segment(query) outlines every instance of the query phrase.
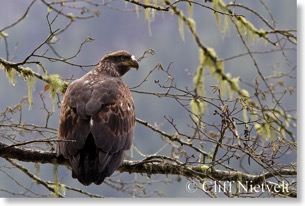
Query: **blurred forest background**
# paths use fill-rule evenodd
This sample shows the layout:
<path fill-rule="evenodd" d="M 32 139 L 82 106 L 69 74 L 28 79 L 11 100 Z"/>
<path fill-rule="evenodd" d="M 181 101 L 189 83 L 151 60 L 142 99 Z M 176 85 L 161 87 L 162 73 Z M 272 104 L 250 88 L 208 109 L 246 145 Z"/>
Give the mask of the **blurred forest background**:
<path fill-rule="evenodd" d="M 221 128 L 223 118 L 220 114 L 225 111 L 226 104 L 231 110 L 243 90 L 247 90 L 252 99 L 262 105 L 261 110 L 281 107 L 286 113 L 279 118 L 289 131 L 282 131 L 280 126 L 279 131 L 267 130 L 270 125 L 264 126 L 264 120 L 247 124 L 241 124 L 245 115 L 240 103 L 233 116 L 237 119 L 238 129 L 241 136 L 250 136 L 267 146 L 266 151 L 272 150 L 268 158 L 273 159 L 272 152 L 280 149 L 281 155 L 275 159 L 276 169 L 296 169 L 296 147 L 290 146 L 283 148 L 272 145 L 272 141 L 287 139 L 285 146 L 296 143 L 296 53 L 296 16 L 297 10 L 296 1 L 276 0 L 232 1 L 236 6 L 227 7 L 235 13 L 228 14 L 211 1 L 177 1 L 172 7 L 165 3 L 174 1 L 112 1 L 78 0 L 74 1 L 22 0 L 0 0 L 0 58 L 15 63 L 27 61 L 20 65 L 42 75 L 45 68 L 48 74 L 58 74 L 67 82 L 80 77 L 93 68 L 107 52 L 125 49 L 139 58 L 147 51 L 137 72 L 132 70 L 123 78 L 133 92 L 137 116 L 144 124 L 137 122 L 134 139 L 134 148 L 127 155 L 130 161 L 139 161 L 151 156 L 166 156 L 186 162 L 194 155 L 192 162 L 201 161 L 202 157 L 190 148 L 185 147 L 146 126 L 145 122 L 163 132 L 179 136 L 183 139 L 183 135 L 196 136 L 196 128 L 202 129 L 204 136 L 196 137 L 197 147 L 213 155 L 216 143 L 211 140 L 205 142 L 208 136 L 217 140 Z M 85 197 L 90 195 L 69 188 L 77 188 L 86 192 L 107 197 L 163 196 L 168 197 L 205 197 L 213 195 L 201 191 L 189 192 L 186 187 L 187 183 L 195 178 L 174 175 L 152 174 L 117 172 L 104 184 L 85 187 L 71 177 L 71 171 L 64 166 L 55 167 L 51 164 L 27 163 L 19 161 L 11 162 L 4 158 L 0 158 L 0 197 L 33 196 L 52 197 L 51 192 L 25 173 L 16 164 L 22 166 L 45 182 L 53 181 L 57 169 L 59 182 L 68 186 L 59 190 L 67 197 Z M 56 130 L 58 126 L 60 94 L 55 95 L 55 105 L 49 96 L 50 90 L 47 83 L 38 79 L 33 87 L 32 97 L 33 105 L 29 107 L 27 99 L 29 79 L 24 80 L 24 76 L 16 74 L 16 81 L 11 83 L 3 62 L 0 73 L 0 141 L 8 145 L 35 140 L 47 139 L 56 140 Z M 220 85 L 222 79 L 213 74 L 213 70 L 205 68 L 202 72 L 202 85 L 196 84 L 196 73 L 203 64 L 200 50 L 188 25 L 174 11 L 174 7 L 179 9 L 183 14 L 196 23 L 196 34 L 205 48 L 213 48 L 215 53 L 224 65 L 224 74 L 233 81 L 228 84 Z M 265 169 L 258 163 L 253 163 L 246 157 L 241 160 L 237 158 L 225 163 L 231 168 L 255 175 L 270 171 Z M 229 21 L 226 32 L 226 16 L 241 15 L 259 31 L 272 31 L 263 38 L 246 30 L 238 32 L 235 25 Z M 168 96 L 164 94 L 182 95 L 186 91 L 206 97 L 209 102 L 200 103 L 191 95 L 180 101 L 174 96 Z M 23 147 L 51 152 L 55 142 L 21 145 Z M 296 172 L 287 179 L 281 177 L 274 182 L 285 180 L 295 189 Z M 222 158 L 232 150 L 221 147 L 218 158 Z M 231 130 L 227 137 L 234 139 L 230 144 L 238 144 Z M 141 4 L 158 5 L 155 9 L 142 7 Z M 243 151 L 235 153 L 243 158 Z M 270 29 L 264 19 L 275 29 Z M 267 87 L 261 77 L 266 77 Z M 256 98 L 256 92 L 261 92 L 260 97 Z M 167 7 L 169 11 L 156 9 Z M 231 1 L 223 0 L 226 5 Z M 40 62 L 43 68 L 34 62 Z M 202 124 L 198 123 L 198 119 L 202 119 Z M 220 197 L 231 195 L 219 194 Z M 56 34 L 49 39 L 52 32 Z M 220 166 L 219 169 L 230 169 Z M 271 89 L 276 97 L 272 97 Z"/>

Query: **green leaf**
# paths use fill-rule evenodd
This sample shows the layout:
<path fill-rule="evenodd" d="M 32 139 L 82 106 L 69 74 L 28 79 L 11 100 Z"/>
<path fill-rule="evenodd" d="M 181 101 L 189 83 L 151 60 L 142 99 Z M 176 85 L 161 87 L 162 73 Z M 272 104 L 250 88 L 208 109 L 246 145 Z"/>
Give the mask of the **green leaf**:
<path fill-rule="evenodd" d="M 205 93 L 204 88 L 204 79 L 203 72 L 204 68 L 200 66 L 199 66 L 197 70 L 196 74 L 193 79 L 194 84 L 198 95 L 200 96 L 204 96 Z"/>
<path fill-rule="evenodd" d="M 64 92 L 67 87 L 67 83 L 63 81 L 59 74 L 47 74 L 45 77 L 49 83 L 50 87 L 50 96 L 52 100 L 52 104 L 53 108 L 54 111 L 56 95 L 58 93 L 64 93 Z"/>
<path fill-rule="evenodd" d="M 51 35 L 53 36 L 49 39 L 49 43 L 52 43 L 53 44 L 57 42 L 58 40 L 57 36 L 55 35 Z"/>
<path fill-rule="evenodd" d="M 231 76 L 227 79 L 230 81 L 228 81 L 230 85 L 230 88 L 228 88 L 230 98 L 231 100 L 233 96 L 233 92 L 238 92 L 240 90 L 239 85 L 239 77 L 232 78 Z"/>
<path fill-rule="evenodd" d="M 22 73 L 26 82 L 27 82 L 28 94 L 27 98 L 28 100 L 29 110 L 30 110 L 33 104 L 33 92 L 36 81 L 36 77 L 33 74 L 31 68 L 27 67 L 23 69 Z"/>
<path fill-rule="evenodd" d="M 200 122 L 201 119 L 203 115 L 204 110 L 204 106 L 203 102 L 202 102 L 197 99 L 192 99 L 190 102 L 191 109 L 192 113 L 192 117 L 196 122 Z"/>
<path fill-rule="evenodd" d="M 183 42 L 185 41 L 184 36 L 184 23 L 182 17 L 179 16 L 178 21 L 178 31 L 179 29 L 180 36 Z"/>
<path fill-rule="evenodd" d="M 262 128 L 262 124 L 260 124 L 256 123 L 254 126 L 255 130 L 256 128 L 257 133 L 261 134 Z"/>
<path fill-rule="evenodd" d="M 224 3 L 220 0 L 213 0 L 212 8 L 216 11 L 220 11 L 218 12 L 214 12 L 215 22 L 216 20 L 217 25 L 221 32 L 225 34 L 225 33 L 229 33 L 230 29 L 230 24 L 229 26 L 230 21 L 230 17 L 229 15 L 219 14 L 219 12 L 225 13 L 229 13 L 227 9 L 227 7 L 225 3 Z"/>
<path fill-rule="evenodd" d="M 239 90 L 239 79 L 241 78 L 237 77 L 236 78 L 232 78 L 230 82 L 231 88 L 232 90 L 237 91 Z"/>
<path fill-rule="evenodd" d="M 65 195 L 66 191 L 66 187 L 65 184 L 59 184 L 60 188 L 59 186 L 59 192 L 63 195 Z"/>
<path fill-rule="evenodd" d="M 248 112 L 246 108 L 247 107 L 243 107 L 242 113 L 243 119 L 244 122 L 248 122 Z"/>
<path fill-rule="evenodd" d="M 85 40 L 87 42 L 91 42 L 95 41 L 95 38 L 88 36 L 87 36 Z"/>
<path fill-rule="evenodd" d="M 243 89 L 239 90 L 238 91 L 239 95 L 241 95 L 243 97 L 250 98 L 249 92 L 247 90 Z"/>
<path fill-rule="evenodd" d="M 206 165 L 200 165 L 202 166 L 198 166 L 198 170 L 202 173 L 206 175 L 210 173 L 211 171 L 212 173 L 212 168 L 210 166 Z"/>
<path fill-rule="evenodd" d="M 262 124 L 258 124 L 256 123 L 254 127 L 256 129 L 257 133 L 261 135 L 264 140 L 270 140 L 270 142 L 274 142 L 275 138 L 275 132 L 271 124 L 267 121 L 263 122 Z"/>
<path fill-rule="evenodd" d="M 191 3 L 187 3 L 187 9 L 189 18 L 192 18 L 193 16 L 193 4 Z"/>
<path fill-rule="evenodd" d="M 0 33 L 0 39 L 3 38 L 8 37 L 8 34 L 6 32 L 2 31 Z"/>
<path fill-rule="evenodd" d="M 59 190 L 60 186 L 59 188 L 58 172 L 58 168 L 57 164 L 54 164 L 53 167 L 53 172 L 54 184 L 54 188 L 53 186 L 54 190 L 54 193 L 53 193 L 55 197 L 59 197 Z"/>
<path fill-rule="evenodd" d="M 214 61 L 218 58 L 217 57 L 215 50 L 212 48 L 208 48 L 205 50 L 204 50 L 200 48 L 199 51 L 199 60 L 202 67 L 207 67 L 210 71 L 213 77 L 216 73 L 216 69 L 215 65 L 217 65 L 217 67 L 221 67 L 219 68 L 220 70 L 225 69 L 222 66 L 224 65 L 220 63 L 219 65 L 217 64 L 219 63 Z M 222 60 L 221 62 L 223 62 Z"/>
<path fill-rule="evenodd" d="M 16 73 L 14 69 L 10 68 L 5 68 L 6 72 L 6 75 L 8 79 L 10 84 L 13 86 L 15 86 L 16 80 Z"/>
<path fill-rule="evenodd" d="M 237 19 L 238 20 L 236 25 L 241 34 L 243 35 L 247 42 L 251 44 L 255 43 L 259 36 L 258 36 L 256 32 L 257 30 L 252 23 L 245 18 L 241 16 L 238 16 Z"/>
<path fill-rule="evenodd" d="M 191 28 L 191 30 L 195 32 L 196 30 L 196 21 L 192 18 L 188 18 L 188 22 Z"/>
<path fill-rule="evenodd" d="M 67 16 L 71 21 L 74 21 L 75 18 L 73 13 L 68 13 Z"/>
<path fill-rule="evenodd" d="M 144 12 L 145 16 L 145 19 L 149 22 L 151 22 L 150 9 L 151 8 L 145 8 Z M 149 5 L 151 3 L 150 0 L 144 0 L 144 4 L 147 5 Z"/>

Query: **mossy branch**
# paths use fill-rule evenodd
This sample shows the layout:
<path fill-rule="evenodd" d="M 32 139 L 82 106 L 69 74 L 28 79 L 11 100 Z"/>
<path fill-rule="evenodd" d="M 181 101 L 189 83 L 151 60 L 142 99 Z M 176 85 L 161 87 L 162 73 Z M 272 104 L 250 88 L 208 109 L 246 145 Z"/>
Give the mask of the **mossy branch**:
<path fill-rule="evenodd" d="M 6 60 L 0 57 L 0 65 L 2 65 L 3 66 L 5 70 L 13 69 L 23 76 L 34 76 L 34 77 L 43 81 L 51 85 L 53 84 L 52 79 L 53 81 L 53 78 L 49 78 L 49 75 L 42 75 L 38 73 L 37 73 L 30 69 L 31 68 L 21 66 L 19 63 L 14 63 Z M 64 93 L 68 85 L 66 81 L 65 83 L 63 80 L 62 85 L 61 92 Z"/>
<path fill-rule="evenodd" d="M 146 174 L 149 176 L 154 174 L 177 175 L 181 175 L 187 178 L 194 179 L 201 179 L 208 178 L 217 181 L 241 181 L 245 182 L 247 181 L 254 185 L 264 183 L 270 178 L 287 176 L 294 177 L 298 174 L 296 169 L 281 169 L 276 171 L 263 173 L 259 175 L 255 175 L 244 173 L 237 171 L 230 171 L 214 169 L 205 165 L 193 166 L 189 166 L 170 161 L 169 159 L 164 159 L 162 162 L 162 157 L 158 156 L 155 157 L 156 161 L 154 161 L 153 155 L 151 158 L 147 158 L 142 161 L 124 161 L 122 165 L 118 169 L 118 171 L 122 172 Z M 57 157 L 55 152 L 48 152 L 30 149 L 25 149 L 8 145 L 0 142 L 0 157 L 7 159 L 13 159 L 26 162 L 40 163 L 44 164 L 46 163 L 68 166 L 68 161 L 62 157 Z M 291 197 L 296 197 L 297 195 L 296 191 L 291 191 L 290 194 L 285 194 Z"/>

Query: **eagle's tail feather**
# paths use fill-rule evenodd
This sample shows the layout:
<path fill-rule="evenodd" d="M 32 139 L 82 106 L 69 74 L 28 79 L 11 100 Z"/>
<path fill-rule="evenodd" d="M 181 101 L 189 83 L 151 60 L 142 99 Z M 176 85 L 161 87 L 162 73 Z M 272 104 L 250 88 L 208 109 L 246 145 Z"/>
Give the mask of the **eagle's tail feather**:
<path fill-rule="evenodd" d="M 98 185 L 102 183 L 106 177 L 109 177 L 120 165 L 123 159 L 124 150 L 117 153 L 106 153 L 101 150 L 97 148 L 93 138 L 91 134 L 87 138 L 84 148 L 70 160 L 72 168 L 72 177 L 77 179 L 83 184 L 87 186 L 93 183 Z"/>

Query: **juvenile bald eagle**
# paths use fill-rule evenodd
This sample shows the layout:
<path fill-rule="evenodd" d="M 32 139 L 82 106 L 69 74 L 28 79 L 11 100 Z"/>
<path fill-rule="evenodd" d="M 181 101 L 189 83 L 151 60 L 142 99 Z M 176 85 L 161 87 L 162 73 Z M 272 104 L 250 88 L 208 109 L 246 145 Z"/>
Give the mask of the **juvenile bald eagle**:
<path fill-rule="evenodd" d="M 106 55 L 95 68 L 79 79 L 72 82 L 67 89 L 64 95 L 61 108 L 58 139 L 61 140 L 70 140 L 68 141 L 59 141 L 57 145 L 57 155 L 63 155 L 64 158 L 68 159 L 72 168 L 72 177 L 78 179 L 82 184 L 87 185 L 94 183 L 98 185 L 102 183 L 106 177 L 109 177 L 120 165 L 123 159 L 124 150 L 129 150 L 132 144 L 135 124 L 135 112 L 133 99 L 130 91 L 128 87 L 123 81 L 121 77 L 132 68 L 138 69 L 139 65 L 133 55 L 126 51 L 118 51 Z"/>

